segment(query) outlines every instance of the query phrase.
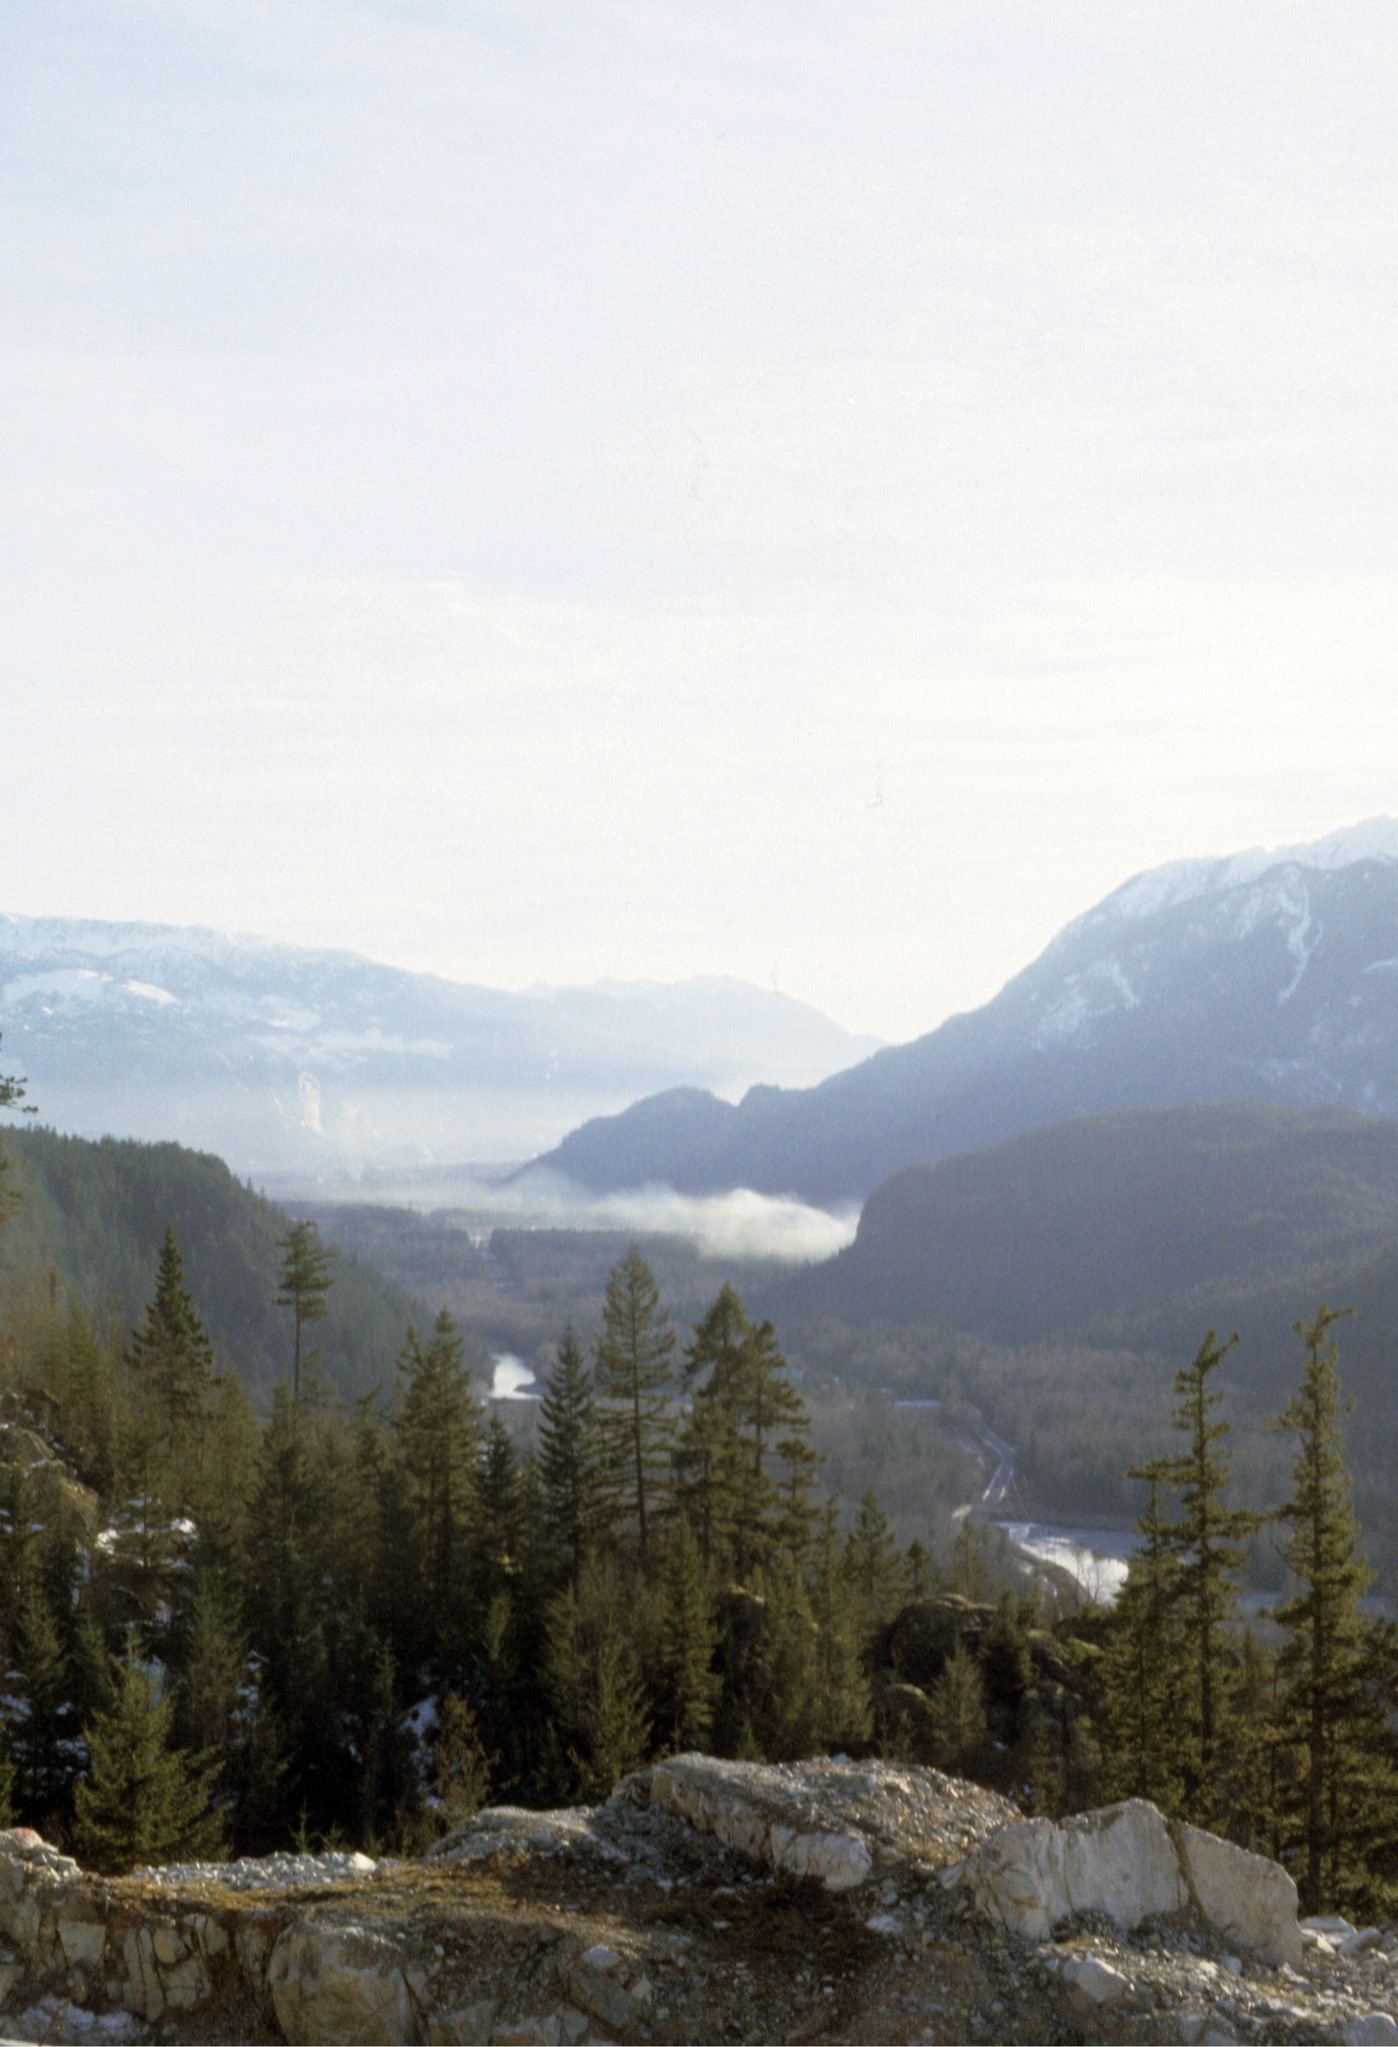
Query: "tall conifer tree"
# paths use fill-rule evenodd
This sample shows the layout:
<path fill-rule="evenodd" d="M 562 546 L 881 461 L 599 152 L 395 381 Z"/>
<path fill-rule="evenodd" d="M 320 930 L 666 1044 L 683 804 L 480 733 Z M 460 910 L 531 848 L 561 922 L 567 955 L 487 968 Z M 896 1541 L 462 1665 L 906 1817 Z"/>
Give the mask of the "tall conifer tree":
<path fill-rule="evenodd" d="M 471 1389 L 462 1340 L 450 1315 L 444 1308 L 438 1315 L 431 1340 L 424 1347 L 412 1328 L 397 1362 L 399 1385 L 393 1423 L 406 1489 L 406 1505 L 414 1554 L 398 1559 L 401 1595 L 416 1608 L 422 1628 L 433 1631 L 451 1626 L 462 1610 L 463 1572 L 479 1479 L 481 1415 Z"/>
<path fill-rule="evenodd" d="M 675 1749 L 704 1747 L 711 1734 L 715 1704 L 721 1681 L 711 1667 L 718 1636 L 709 1589 L 698 1547 L 687 1520 L 681 1517 L 671 1531 L 667 1558 L 662 1646 L 666 1702 L 664 1729 Z"/>
<path fill-rule="evenodd" d="M 672 1431 L 670 1409 L 674 1333 L 660 1304 L 658 1287 L 638 1245 L 633 1243 L 608 1276 L 603 1312 L 603 1326 L 596 1343 L 594 1383 L 602 1403 L 601 1424 L 610 1477 L 619 1507 L 634 1521 L 641 1558 L 646 1558 L 649 1536 L 663 1497 Z"/>
<path fill-rule="evenodd" d="M 166 1228 L 159 1256 L 155 1291 L 131 1337 L 126 1359 L 141 1395 L 136 1424 L 152 1434 L 172 1460 L 171 1489 L 182 1505 L 191 1493 L 189 1459 L 182 1454 L 198 1443 L 215 1377 L 213 1347 L 185 1282 L 182 1259 L 172 1228 Z"/>
<path fill-rule="evenodd" d="M 1223 1796 L 1221 1744 L 1227 1693 L 1229 1633 L 1236 1613 L 1236 1581 L 1246 1556 L 1247 1544 L 1263 1517 L 1225 1505 L 1231 1470 L 1228 1424 L 1216 1413 L 1224 1398 L 1213 1377 L 1238 1340 L 1236 1335 L 1222 1345 L 1211 1329 L 1191 1364 L 1178 1372 L 1173 1385 L 1178 1401 L 1172 1420 L 1188 1439 L 1184 1453 L 1132 1473 L 1149 1479 L 1154 1475 L 1178 1491 L 1180 1517 L 1161 1530 L 1174 1556 L 1177 1581 L 1175 1599 L 1183 1633 L 1189 1677 L 1187 1704 L 1191 1750 L 1185 1767 L 1185 1802 L 1190 1817 L 1205 1822 L 1216 1816 Z"/>
<path fill-rule="evenodd" d="M 1371 1578 L 1359 1552 L 1350 1481 L 1343 1459 L 1342 1418 L 1351 1410 L 1340 1392 L 1338 1344 L 1331 1332 L 1343 1313 L 1322 1305 L 1313 1322 L 1293 1325 L 1307 1353 L 1300 1386 L 1275 1424 L 1296 1438 L 1292 1496 L 1279 1515 L 1287 1529 L 1281 1552 L 1299 1588 L 1273 1615 L 1287 1635 L 1279 1654 L 1280 1725 L 1300 1760 L 1291 1794 L 1291 1830 L 1303 1857 L 1298 1883 L 1304 1910 L 1312 1913 L 1350 1903 L 1373 1886 L 1364 1865 L 1379 1847 L 1391 1849 L 1394 1830 L 1390 1814 L 1398 1787 L 1388 1723 L 1391 1706 L 1392 1635 L 1366 1621 L 1359 1605 Z"/>
<path fill-rule="evenodd" d="M 550 1532 L 567 1559 L 570 1578 L 576 1589 L 586 1559 L 598 1538 L 602 1521 L 600 1443 L 597 1408 L 590 1371 L 571 1325 L 564 1332 L 554 1367 L 547 1375 L 538 1417 L 539 1465 Z"/>
<path fill-rule="evenodd" d="M 277 1244 L 282 1256 L 278 1279 L 277 1305 L 288 1307 L 293 1311 L 293 1400 L 299 1404 L 301 1392 L 302 1352 L 302 1332 L 304 1324 L 324 1319 L 328 1311 L 328 1293 L 333 1283 L 335 1252 L 322 1244 L 314 1221 L 295 1222 Z"/>
<path fill-rule="evenodd" d="M 1182 1810 L 1185 1771 L 1193 1746 L 1183 1738 L 1191 1720 L 1184 1694 L 1187 1665 L 1179 1611 L 1180 1567 L 1159 1507 L 1163 1480 L 1159 1466 L 1145 1467 L 1149 1501 L 1135 1524 L 1142 1541 L 1132 1556 L 1125 1582 L 1111 1611 L 1100 1680 L 1105 1795 L 1111 1799 L 1141 1796 L 1172 1814 Z"/>

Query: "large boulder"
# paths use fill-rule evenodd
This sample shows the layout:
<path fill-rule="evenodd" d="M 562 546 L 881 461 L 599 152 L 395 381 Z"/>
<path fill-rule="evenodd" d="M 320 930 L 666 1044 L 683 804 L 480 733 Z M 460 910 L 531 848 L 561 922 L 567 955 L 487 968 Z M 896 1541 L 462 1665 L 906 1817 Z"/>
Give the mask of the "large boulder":
<path fill-rule="evenodd" d="M 990 1917 L 1027 1938 L 1045 1940 L 1057 1923 L 1078 1911 L 1102 1912 L 1126 1930 L 1148 1918 L 1194 1908 L 1221 1934 L 1273 1963 L 1296 1965 L 1302 1956 L 1295 1884 L 1280 1866 L 1184 1823 L 1169 1821 L 1149 1802 L 1133 1799 L 1057 1823 L 1039 1817 L 1011 1824 L 974 1849 L 961 1866 L 960 1875 L 976 1904 Z"/>
<path fill-rule="evenodd" d="M 1178 1853 L 1182 1878 L 1190 1900 L 1204 1918 L 1225 1936 L 1275 1962 L 1297 1967 L 1302 1959 L 1302 1940 L 1297 1915 L 1297 1891 L 1294 1881 L 1278 1863 L 1250 1853 L 1225 1840 L 1182 1822 L 1173 1822 L 1170 1829 Z"/>
<path fill-rule="evenodd" d="M 385 2047 L 411 2042 L 417 2037 L 413 2002 L 396 1948 L 378 1935 L 352 1927 L 303 1922 L 290 1927 L 274 1947 L 267 1972 L 267 1983 L 282 2032 L 293 2047 L 349 2047 L 349 2043 L 383 2043 Z"/>

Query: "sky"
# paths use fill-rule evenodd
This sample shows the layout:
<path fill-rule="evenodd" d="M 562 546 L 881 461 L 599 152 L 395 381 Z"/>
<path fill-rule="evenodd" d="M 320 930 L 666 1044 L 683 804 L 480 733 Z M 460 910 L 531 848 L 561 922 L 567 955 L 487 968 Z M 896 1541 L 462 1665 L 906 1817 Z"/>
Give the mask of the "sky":
<path fill-rule="evenodd" d="M 1070 919 L 1135 872 L 1177 857 L 1299 842 L 1398 806 L 1398 12 L 1382 4 L 753 0 L 7 0 L 0 27 L 0 911 L 216 924 L 502 986 L 732 973 L 813 1002 L 849 1027 L 904 1039 L 988 998 Z"/>

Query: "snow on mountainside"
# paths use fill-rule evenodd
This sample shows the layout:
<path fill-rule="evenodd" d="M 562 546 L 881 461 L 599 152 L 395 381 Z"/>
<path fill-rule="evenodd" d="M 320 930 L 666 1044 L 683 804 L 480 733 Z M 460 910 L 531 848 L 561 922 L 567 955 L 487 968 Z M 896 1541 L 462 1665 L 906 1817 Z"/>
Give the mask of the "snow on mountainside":
<path fill-rule="evenodd" d="M 1342 1105 L 1369 1115 L 1398 1116 L 1398 821 L 1375 819 L 1307 846 L 1174 863 L 1129 881 L 1067 927 L 986 1006 L 805 1091 L 754 1090 L 736 1109 L 694 1097 L 658 1098 L 572 1133 L 546 1162 L 598 1191 L 651 1181 L 702 1194 L 737 1186 L 827 1203 L 858 1199 L 900 1167 L 974 1150 L 1037 1127 L 1103 1110 L 1257 1098 L 1296 1107 Z"/>
<path fill-rule="evenodd" d="M 735 981 L 717 979 L 502 992 L 392 968 L 351 955 L 198 928 L 0 916 L 0 1019 L 6 1071 L 23 1071 L 44 1118 L 73 1133 L 168 1138 L 221 1153 L 241 1172 L 297 1171 L 525 1156 L 588 1114 L 615 1108 L 655 1087 L 688 1084 L 734 1094 L 757 1079 L 804 1083 L 846 1065 L 877 1042 L 851 1036 L 811 1007 Z"/>
<path fill-rule="evenodd" d="M 1179 860 L 1133 877 L 1064 930 L 1045 953 L 1046 958 L 1078 932 L 1111 923 L 1144 919 L 1175 905 L 1243 886 L 1278 868 L 1295 867 L 1327 873 L 1368 860 L 1398 863 L 1398 820 L 1378 816 L 1309 844 L 1269 850 L 1258 847 L 1233 856 Z"/>

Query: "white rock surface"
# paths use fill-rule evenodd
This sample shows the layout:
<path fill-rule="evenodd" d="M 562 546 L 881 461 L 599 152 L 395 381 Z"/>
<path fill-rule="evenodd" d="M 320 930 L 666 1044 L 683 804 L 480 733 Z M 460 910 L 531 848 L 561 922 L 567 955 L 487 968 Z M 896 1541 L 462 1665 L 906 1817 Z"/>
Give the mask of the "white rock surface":
<path fill-rule="evenodd" d="M 1276 1964 L 1298 1965 L 1302 1952 L 1294 1883 L 1280 1866 L 1193 1827 L 1167 1821 L 1155 1807 L 1141 1800 L 1130 1800 L 1058 1823 L 1042 1819 L 1023 1820 L 991 1837 L 967 1857 L 960 1873 L 979 1908 L 1025 1938 L 1045 1939 L 1058 1922 L 1079 1911 L 1100 1911 L 1128 1930 L 1152 1916 L 1177 1912 L 1193 1904 L 1218 1932 Z"/>
<path fill-rule="evenodd" d="M 1297 1967 L 1303 1954 L 1297 1914 L 1297 1893 L 1294 1881 L 1277 1863 L 1248 1852 L 1225 1840 L 1180 1821 L 1170 1826 L 1188 1899 L 1217 1931 L 1275 1963 Z"/>
<path fill-rule="evenodd" d="M 1188 1899 L 1168 1825 L 1155 1806 L 1132 1799 L 1059 1824 L 1043 1818 L 1023 1820 L 993 1836 L 966 1859 L 962 1874 L 979 1907 L 1025 1938 L 1047 1939 L 1055 1924 L 1075 1911 L 1100 1910 L 1127 1929 L 1151 1915 L 1180 1911 Z"/>

